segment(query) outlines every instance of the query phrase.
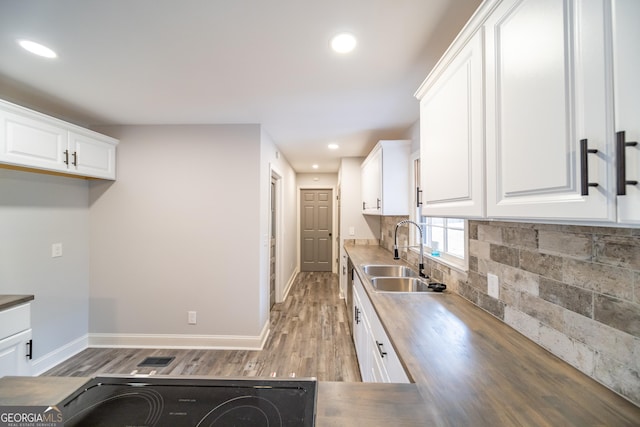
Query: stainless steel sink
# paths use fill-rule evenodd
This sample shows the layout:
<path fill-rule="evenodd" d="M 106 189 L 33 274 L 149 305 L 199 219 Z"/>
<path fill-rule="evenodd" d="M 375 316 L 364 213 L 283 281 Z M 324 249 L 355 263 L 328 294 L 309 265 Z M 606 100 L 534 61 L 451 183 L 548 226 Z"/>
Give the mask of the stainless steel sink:
<path fill-rule="evenodd" d="M 363 269 L 366 274 L 372 277 L 390 277 L 394 278 L 411 277 L 420 277 L 417 273 L 411 269 L 405 266 L 401 265 L 364 265 Z"/>
<path fill-rule="evenodd" d="M 430 284 L 426 281 L 419 278 L 411 277 L 372 277 L 371 282 L 374 289 L 379 292 L 428 292 L 440 294 L 447 287 L 439 283 L 435 284 Z"/>

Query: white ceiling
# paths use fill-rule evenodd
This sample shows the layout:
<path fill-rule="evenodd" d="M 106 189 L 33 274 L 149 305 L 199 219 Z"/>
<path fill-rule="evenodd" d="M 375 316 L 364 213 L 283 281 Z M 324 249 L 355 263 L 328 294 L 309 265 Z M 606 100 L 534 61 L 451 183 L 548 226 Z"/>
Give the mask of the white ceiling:
<path fill-rule="evenodd" d="M 418 119 L 418 102 L 412 95 L 478 5 L 478 0 L 54 0 L 0 0 L 0 95 L 85 125 L 116 124 L 175 124 L 260 123 L 297 172 L 313 172 L 312 163 L 321 165 L 317 172 L 337 172 L 340 157 L 365 155 L 379 138 L 397 138 Z M 336 54 L 329 49 L 329 37 L 345 29 L 358 37 L 358 48 L 349 55 Z M 23 51 L 15 41 L 23 37 L 48 45 L 60 55 L 54 60 L 40 58 Z M 340 149 L 332 152 L 326 148 L 331 141 L 340 145 Z"/>

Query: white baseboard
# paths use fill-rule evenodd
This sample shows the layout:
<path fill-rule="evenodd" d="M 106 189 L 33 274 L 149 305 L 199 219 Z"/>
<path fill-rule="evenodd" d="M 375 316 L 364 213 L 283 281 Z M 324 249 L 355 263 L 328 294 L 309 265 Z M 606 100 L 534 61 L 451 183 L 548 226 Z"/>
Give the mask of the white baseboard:
<path fill-rule="evenodd" d="M 296 268 L 293 272 L 288 281 L 283 292 L 283 296 L 282 301 L 285 301 L 299 272 L 298 268 Z"/>
<path fill-rule="evenodd" d="M 263 347 L 269 334 L 269 322 L 267 322 L 259 336 L 226 336 L 204 335 L 158 334 L 125 334 L 103 333 L 89 333 L 89 347 L 96 348 L 152 348 L 175 349 L 233 350 L 261 350 Z"/>
<path fill-rule="evenodd" d="M 33 376 L 38 376 L 75 355 L 88 348 L 88 334 L 81 337 L 64 345 L 33 361 L 31 367 L 31 372 Z"/>

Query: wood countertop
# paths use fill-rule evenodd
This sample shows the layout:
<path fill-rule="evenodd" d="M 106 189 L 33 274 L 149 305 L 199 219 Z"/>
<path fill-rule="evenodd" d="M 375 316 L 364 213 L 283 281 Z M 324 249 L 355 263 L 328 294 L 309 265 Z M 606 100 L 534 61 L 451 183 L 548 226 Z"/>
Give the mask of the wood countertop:
<path fill-rule="evenodd" d="M 545 350 L 510 327 L 454 293 L 434 294 L 403 294 L 375 293 L 360 267 L 364 263 L 398 264 L 387 250 L 373 246 L 346 246 L 347 251 L 398 354 L 415 383 L 411 384 L 390 384 L 319 382 L 316 426 L 536 426 L 640 426 L 640 408 L 634 405 Z M 75 377 L 0 377 L 0 405 L 56 405 L 90 378 Z"/>
<path fill-rule="evenodd" d="M 356 426 L 377 427 L 400 426 L 425 426 L 420 394 L 414 384 L 376 384 L 333 382 L 319 382 L 316 412 L 316 426 Z M 37 406 L 50 406 L 57 405 L 73 392 L 91 379 L 90 377 L 0 377 L 0 413 L 2 406 L 22 405 Z"/>
<path fill-rule="evenodd" d="M 403 264 L 393 260 L 391 253 L 377 246 L 345 246 L 346 250 L 401 360 L 416 384 L 421 395 L 426 425 L 461 426 L 640 426 L 640 408 L 618 395 L 552 354 L 507 325 L 458 295 L 450 292 L 440 294 L 426 293 L 400 294 L 375 292 L 361 268 L 362 264 Z"/>
<path fill-rule="evenodd" d="M 24 303 L 34 300 L 34 295 L 0 295 L 0 311 L 5 310 Z"/>

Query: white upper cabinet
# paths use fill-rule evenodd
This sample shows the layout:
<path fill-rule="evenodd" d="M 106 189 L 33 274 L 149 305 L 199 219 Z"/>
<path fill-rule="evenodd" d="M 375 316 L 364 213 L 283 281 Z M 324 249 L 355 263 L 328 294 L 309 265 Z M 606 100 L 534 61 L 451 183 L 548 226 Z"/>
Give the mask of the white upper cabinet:
<path fill-rule="evenodd" d="M 608 48 L 603 0 L 578 1 L 566 0 L 503 0 L 486 22 L 487 189 L 487 215 L 494 218 L 525 218 L 558 220 L 573 219 L 595 221 L 615 221 L 615 208 L 612 203 L 613 188 L 609 172 L 612 155 L 611 132 L 610 94 L 607 67 Z M 581 146 L 581 140 L 586 140 L 586 147 Z"/>
<path fill-rule="evenodd" d="M 67 150 L 67 130 L 53 121 L 35 117 L 25 114 L 18 114 L 10 107 L 0 104 L 0 128 L 2 132 L 0 136 L 0 160 L 4 163 L 51 170 L 66 170 L 65 159 L 65 150 Z"/>
<path fill-rule="evenodd" d="M 616 145 L 619 137 L 621 146 L 616 154 L 617 161 L 616 174 L 616 188 L 618 212 L 618 220 L 623 223 L 640 224 L 640 165 L 640 117 L 640 85 L 638 81 L 640 74 L 640 9 L 640 0 L 614 0 L 612 4 L 613 26 L 613 50 L 615 117 Z"/>
<path fill-rule="evenodd" d="M 411 140 L 385 140 L 378 143 L 362 163 L 361 171 L 362 213 L 374 215 L 409 215 L 409 156 Z"/>
<path fill-rule="evenodd" d="M 596 224 L 640 224 L 640 94 L 637 78 L 640 73 L 640 1 L 634 0 L 485 0 L 416 94 L 421 100 L 421 154 L 424 215 L 450 216 Z M 478 96 L 483 97 L 483 106 L 475 103 Z"/>
<path fill-rule="evenodd" d="M 0 100 L 0 163 L 15 166 L 82 176 L 115 180 L 117 140 L 16 105 Z"/>
<path fill-rule="evenodd" d="M 420 100 L 421 166 L 422 214 L 428 216 L 455 216 L 482 217 L 484 213 L 484 119 L 483 96 L 483 44 L 482 31 L 478 31 L 458 51 L 451 49 L 419 89 L 416 95 Z"/>
<path fill-rule="evenodd" d="M 108 179 L 115 179 L 116 145 L 96 138 L 90 134 L 69 132 L 69 150 L 72 154 L 72 160 L 71 167 L 74 167 L 76 172 L 81 175 Z"/>

